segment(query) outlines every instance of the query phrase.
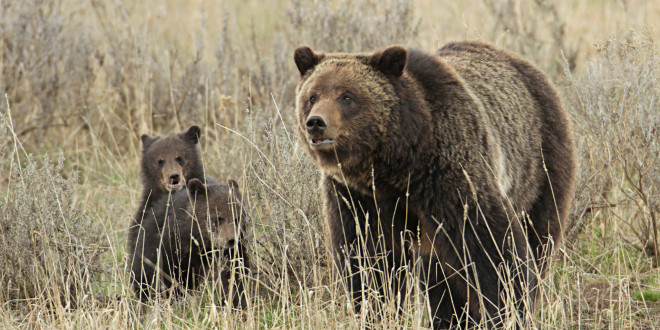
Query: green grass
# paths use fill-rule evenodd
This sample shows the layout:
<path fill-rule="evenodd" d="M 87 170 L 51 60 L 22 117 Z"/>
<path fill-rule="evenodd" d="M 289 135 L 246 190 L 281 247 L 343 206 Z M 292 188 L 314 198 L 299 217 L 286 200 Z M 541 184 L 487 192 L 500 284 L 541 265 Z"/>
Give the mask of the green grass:
<path fill-rule="evenodd" d="M 636 297 L 634 298 L 640 301 L 646 301 L 655 302 L 659 300 L 660 300 L 660 291 L 645 290 L 641 290 L 643 291 L 636 292 L 634 296 Z"/>

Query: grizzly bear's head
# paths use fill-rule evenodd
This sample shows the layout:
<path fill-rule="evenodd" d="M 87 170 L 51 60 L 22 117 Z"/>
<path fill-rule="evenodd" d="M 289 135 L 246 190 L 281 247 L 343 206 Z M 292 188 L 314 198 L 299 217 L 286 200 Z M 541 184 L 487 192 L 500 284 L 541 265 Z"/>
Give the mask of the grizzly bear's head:
<path fill-rule="evenodd" d="M 332 54 L 314 53 L 309 47 L 303 46 L 295 50 L 294 59 L 301 76 L 297 89 L 296 100 L 298 131 L 309 153 L 324 172 L 341 178 L 340 169 L 345 173 L 369 172 L 367 167 L 372 163 L 375 151 L 380 151 L 396 131 L 397 112 L 392 111 L 400 105 L 401 97 L 397 88 L 400 84 L 408 56 L 407 50 L 400 46 L 393 46 L 371 54 L 350 54 L 342 53 Z"/>

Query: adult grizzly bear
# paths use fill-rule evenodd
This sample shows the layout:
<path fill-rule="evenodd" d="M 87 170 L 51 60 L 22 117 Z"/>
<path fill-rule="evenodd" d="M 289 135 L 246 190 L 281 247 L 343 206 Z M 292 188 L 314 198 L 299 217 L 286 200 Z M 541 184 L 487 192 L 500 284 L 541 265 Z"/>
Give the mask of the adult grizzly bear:
<path fill-rule="evenodd" d="M 370 54 L 317 54 L 306 46 L 295 49 L 294 59 L 301 76 L 296 92 L 298 130 L 307 151 L 321 170 L 325 212 L 336 262 L 347 275 L 359 312 L 362 288 L 358 257 L 360 247 L 369 255 L 386 255 L 374 266 L 396 278 L 401 265 L 412 259 L 421 260 L 421 286 L 428 294 L 433 323 L 437 327 L 484 322 L 491 327 L 501 326 L 504 319 L 533 305 L 537 283 L 553 245 L 560 241 L 573 190 L 575 172 L 574 147 L 569 122 L 555 90 L 547 78 L 530 63 L 514 55 L 479 42 L 454 42 L 443 47 L 434 55 L 396 45 Z M 390 281 L 397 293 L 401 279 Z M 384 286 L 376 282 L 377 289 L 383 292 Z"/>
<path fill-rule="evenodd" d="M 162 136 L 153 137 L 146 134 L 141 135 L 142 148 L 141 169 L 140 174 L 143 186 L 139 207 L 134 219 L 139 223 L 153 204 L 164 196 L 174 193 L 184 187 L 186 181 L 196 178 L 204 181 L 204 172 L 201 157 L 197 147 L 201 132 L 199 126 L 192 126 L 186 131 L 178 134 L 172 133 Z"/>
<path fill-rule="evenodd" d="M 197 288 L 209 276 L 220 277 L 223 287 L 223 294 L 233 292 L 232 302 L 234 307 L 244 308 L 246 304 L 240 272 L 229 265 L 249 267 L 248 257 L 242 241 L 245 223 L 248 219 L 236 181 L 229 179 L 229 185 L 214 183 L 205 184 L 197 179 L 192 179 L 188 182 L 187 189 L 176 192 L 171 198 L 166 196 L 154 204 L 152 213 L 148 214 L 136 229 L 137 234 L 135 241 L 129 241 L 129 255 L 130 279 L 136 294 L 145 302 L 163 289 L 168 289 L 176 285 L 174 294 Z"/>

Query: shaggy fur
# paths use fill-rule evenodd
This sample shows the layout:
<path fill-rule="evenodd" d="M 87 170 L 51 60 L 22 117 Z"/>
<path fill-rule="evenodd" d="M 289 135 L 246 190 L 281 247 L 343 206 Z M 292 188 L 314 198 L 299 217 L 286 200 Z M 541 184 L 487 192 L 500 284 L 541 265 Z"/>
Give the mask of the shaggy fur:
<path fill-rule="evenodd" d="M 141 135 L 142 147 L 141 170 L 140 174 L 143 186 L 139 207 L 134 219 L 139 223 L 153 204 L 168 194 L 172 194 L 186 186 L 185 182 L 194 178 L 204 181 L 204 172 L 201 157 L 197 147 L 201 132 L 199 126 L 191 126 L 187 131 L 177 134 L 173 133 L 163 136 L 152 137 L 146 134 Z"/>
<path fill-rule="evenodd" d="M 246 303 L 239 271 L 235 271 L 233 280 L 231 264 L 248 267 L 249 265 L 242 240 L 245 223 L 248 219 L 243 206 L 242 197 L 234 180 L 230 180 L 228 185 L 214 183 L 205 185 L 199 179 L 191 179 L 188 183 L 188 188 L 177 192 L 170 198 L 166 197 L 157 202 L 153 207 L 153 212 L 146 216 L 140 225 L 136 225 L 136 241 L 129 245 L 129 257 L 130 277 L 135 292 L 144 301 L 165 289 L 174 288 L 174 293 L 197 288 L 209 276 L 220 276 L 223 285 L 224 293 L 233 292 L 233 307 L 244 308 Z"/>
<path fill-rule="evenodd" d="M 297 90 L 298 131 L 307 151 L 321 170 L 325 212 L 336 262 L 348 277 L 359 312 L 362 294 L 357 256 L 358 246 L 366 247 L 368 255 L 386 255 L 375 266 L 397 278 L 397 269 L 412 259 L 422 260 L 421 286 L 428 292 L 435 327 L 485 321 L 491 326 L 499 326 L 507 303 L 522 313 L 526 307 L 522 297 L 535 297 L 537 281 L 544 271 L 547 256 L 561 239 L 574 188 L 575 166 L 574 145 L 569 123 L 555 90 L 545 76 L 530 63 L 516 56 L 479 42 L 455 42 L 444 46 L 435 55 L 395 46 L 370 54 L 322 54 L 305 47 L 296 48 L 294 59 L 301 75 Z M 403 283 L 399 278 L 393 282 L 395 293 Z M 376 283 L 381 292 L 386 289 Z"/>

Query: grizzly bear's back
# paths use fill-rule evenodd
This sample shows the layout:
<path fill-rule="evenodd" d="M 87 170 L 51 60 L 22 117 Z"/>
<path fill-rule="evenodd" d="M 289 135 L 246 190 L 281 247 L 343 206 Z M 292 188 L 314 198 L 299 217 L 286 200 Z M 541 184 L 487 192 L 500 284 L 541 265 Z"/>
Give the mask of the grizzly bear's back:
<path fill-rule="evenodd" d="M 485 148 L 483 156 L 487 161 L 488 169 L 496 180 L 496 184 L 503 196 L 507 197 L 517 210 L 529 208 L 538 195 L 543 178 L 541 149 L 543 136 L 541 119 L 544 111 L 535 100 L 522 74 L 512 65 L 513 55 L 494 49 L 487 45 L 477 45 L 469 43 L 457 43 L 446 45 L 436 54 L 456 72 L 468 94 L 472 95 L 479 104 L 473 108 L 479 111 L 481 126 L 487 130 L 487 141 L 479 141 Z"/>
<path fill-rule="evenodd" d="M 436 132 L 435 135 L 459 134 L 463 126 L 478 131 L 472 138 L 451 137 L 446 139 L 457 145 L 440 146 L 440 150 L 451 150 L 460 155 L 460 150 L 465 149 L 470 153 L 477 153 L 486 161 L 474 162 L 474 156 L 454 157 L 454 161 L 464 167 L 482 196 L 487 198 L 495 186 L 519 216 L 523 210 L 534 225 L 526 229 L 531 247 L 544 273 L 543 251 L 548 252 L 553 248 L 543 246 L 550 236 L 556 244 L 561 240 L 573 193 L 576 168 L 575 163 L 575 148 L 567 114 L 561 105 L 558 94 L 546 76 L 532 64 L 515 55 L 479 42 L 466 41 L 449 43 L 432 55 L 414 50 L 410 51 L 406 68 L 408 72 L 427 95 L 436 130 L 442 130 L 454 126 L 449 132 Z M 491 201 L 497 200 L 498 196 L 491 196 Z"/>

